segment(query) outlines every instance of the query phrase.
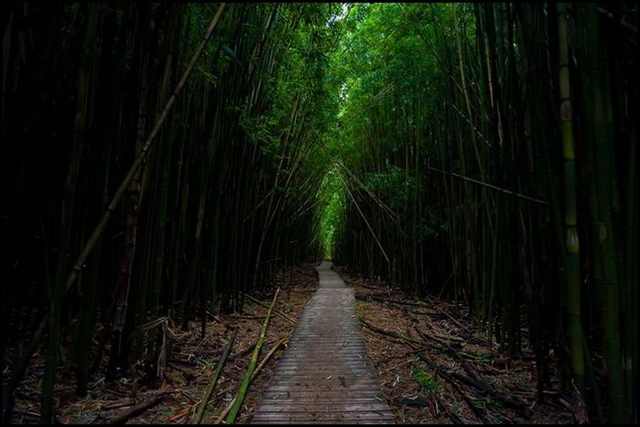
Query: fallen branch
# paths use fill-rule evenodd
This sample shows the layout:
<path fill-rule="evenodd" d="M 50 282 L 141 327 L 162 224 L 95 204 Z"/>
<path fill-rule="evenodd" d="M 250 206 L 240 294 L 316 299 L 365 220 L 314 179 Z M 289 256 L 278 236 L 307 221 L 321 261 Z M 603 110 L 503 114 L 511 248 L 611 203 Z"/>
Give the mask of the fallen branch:
<path fill-rule="evenodd" d="M 376 295 L 365 295 L 355 293 L 355 299 L 366 301 L 371 300 L 383 303 L 393 303 L 393 304 L 423 308 L 425 310 L 415 314 L 425 314 L 431 316 L 446 316 L 453 324 L 464 332 L 468 334 L 468 329 L 447 311 L 438 308 L 433 304 L 428 304 L 420 301 L 414 302 L 405 301 L 390 299 L 385 299 L 381 298 Z"/>
<path fill-rule="evenodd" d="M 189 400 L 193 403 L 198 403 L 198 401 L 192 396 L 189 393 L 182 389 L 180 389 L 179 392 Z"/>
<path fill-rule="evenodd" d="M 359 300 L 366 301 L 371 300 L 376 301 L 382 303 L 391 303 L 399 305 L 418 307 L 424 308 L 428 311 L 422 314 L 428 314 L 433 315 L 438 314 L 437 312 L 428 308 L 426 304 L 422 303 L 418 303 L 398 300 L 386 298 L 384 298 L 379 294 L 360 294 L 356 293 L 355 298 Z"/>
<path fill-rule="evenodd" d="M 427 315 L 431 317 L 432 318 L 436 318 L 436 320 L 446 317 L 447 316 L 442 313 L 431 309 L 427 309 L 427 311 L 422 311 L 415 309 L 414 309 L 409 313 L 417 315 Z"/>
<path fill-rule="evenodd" d="M 257 299 L 246 293 L 242 293 L 246 297 L 251 301 L 268 309 L 272 309 L 267 304 Z M 297 322 L 282 312 L 278 310 L 273 310 L 274 313 L 281 317 L 285 320 L 295 325 L 296 323 Z M 279 287 L 278 290 L 279 292 Z"/>
<path fill-rule="evenodd" d="M 444 310 L 440 309 L 435 306 L 434 305 L 434 310 L 446 316 L 450 321 L 467 335 L 470 335 L 470 333 L 465 325 L 464 325 L 446 310 Z"/>
<path fill-rule="evenodd" d="M 440 397 L 436 394 L 433 395 L 433 396 L 437 403 L 443 410 L 448 416 L 454 424 L 466 424 L 453 410 L 447 407 Z"/>
<path fill-rule="evenodd" d="M 274 345 L 263 359 L 256 369 L 252 378 L 252 381 L 256 376 L 257 374 L 264 366 L 275 352 L 279 348 L 287 343 L 289 336 L 286 336 L 279 341 Z"/>
<path fill-rule="evenodd" d="M 247 369 L 239 388 L 236 397 L 226 418 L 226 423 L 231 424 L 235 423 L 236 418 L 240 410 L 253 376 L 261 349 L 266 338 L 269 321 L 279 293 L 281 288 L 277 288 L 271 304 L 269 308 L 259 336 Z"/>
<path fill-rule="evenodd" d="M 531 412 L 526 402 L 516 397 L 512 397 L 496 389 L 481 379 L 478 374 L 473 371 L 468 363 L 463 362 L 462 365 L 467 375 L 455 371 L 449 370 L 437 365 L 426 357 L 423 353 L 418 353 L 418 356 L 433 369 L 438 371 L 440 375 L 451 383 L 453 378 L 459 381 L 475 388 L 484 394 L 489 395 L 493 398 L 502 402 L 506 405 L 514 409 L 527 419 L 531 416 Z"/>
<path fill-rule="evenodd" d="M 264 320 L 265 316 L 255 315 L 241 315 L 237 314 L 239 315 L 230 315 L 230 317 L 237 319 L 256 320 Z"/>
<path fill-rule="evenodd" d="M 460 379 L 475 387 L 485 393 L 502 402 L 506 405 L 514 409 L 527 419 L 531 416 L 531 412 L 526 402 L 516 397 L 512 397 L 496 389 L 491 385 L 484 381 L 471 367 L 468 363 L 462 363 L 462 366 L 469 377 L 464 376 L 456 372 L 456 376 L 460 377 Z"/>
<path fill-rule="evenodd" d="M 396 359 L 403 359 L 411 355 L 414 355 L 419 352 L 427 350 L 427 348 L 425 347 L 421 347 L 419 348 L 415 348 L 412 350 L 405 353 L 401 353 L 395 354 L 384 359 L 380 362 L 379 361 L 380 364 L 384 363 L 388 363 Z"/>
<path fill-rule="evenodd" d="M 393 370 L 415 362 L 415 359 L 410 358 L 396 365 L 389 367 L 384 370 L 380 372 L 380 376 L 389 372 Z M 422 352 L 425 349 L 421 349 Z M 408 354 L 406 354 L 402 356 L 406 356 Z"/>
<path fill-rule="evenodd" d="M 255 347 L 256 343 L 254 343 L 247 347 L 246 349 L 239 352 L 235 353 L 228 358 L 231 360 L 232 360 L 238 357 L 242 357 L 250 353 Z"/>
<path fill-rule="evenodd" d="M 163 393 L 141 404 L 130 409 L 106 422 L 106 424 L 123 424 L 130 419 L 134 417 L 139 415 L 145 411 L 161 402 L 165 398 L 167 394 Z"/>
<path fill-rule="evenodd" d="M 196 414 L 192 419 L 192 424 L 200 424 L 204 415 L 206 407 L 213 391 L 217 383 L 224 366 L 227 360 L 237 335 L 237 329 L 235 329 L 229 341 L 225 347 L 224 351 L 216 367 L 214 374 L 210 383 L 206 390 Z"/>
<path fill-rule="evenodd" d="M 263 359 L 254 372 L 252 376 L 251 381 L 253 381 L 275 352 L 279 348 L 287 342 L 289 337 L 286 336 L 275 344 Z M 237 397 L 235 397 L 223 411 L 219 416 L 215 422 L 215 424 L 220 424 L 227 415 L 235 403 Z"/>
<path fill-rule="evenodd" d="M 462 338 L 457 336 L 451 335 L 443 335 L 434 330 L 431 330 L 430 334 L 431 333 L 434 337 L 442 342 L 446 342 L 449 345 L 458 345 L 467 341 Z"/>
<path fill-rule="evenodd" d="M 452 387 L 462 398 L 477 418 L 477 419 L 486 424 L 490 424 L 490 420 L 486 416 L 484 412 L 478 407 L 475 404 L 465 392 L 461 389 L 459 385 L 445 368 L 433 362 L 422 353 L 418 353 L 418 356 L 433 370 L 435 374 L 447 381 Z"/>
<path fill-rule="evenodd" d="M 414 329 L 423 340 L 427 342 L 432 342 L 431 346 L 437 350 L 457 359 L 465 358 L 470 360 L 477 361 L 481 357 L 475 354 L 463 351 L 460 348 L 460 344 L 456 342 L 450 343 L 434 334 L 432 335 L 426 333 L 422 331 L 415 325 Z"/>
<path fill-rule="evenodd" d="M 115 409 L 119 409 L 132 406 L 134 403 L 132 399 L 130 401 L 124 402 L 120 402 L 113 404 L 104 406 L 100 406 L 100 410 L 103 411 L 110 411 Z"/>
<path fill-rule="evenodd" d="M 398 339 L 407 343 L 422 346 L 425 344 L 422 342 L 403 335 L 394 331 L 388 331 L 371 324 L 363 319 L 362 317 L 358 317 L 361 323 L 369 329 L 380 334 Z"/>
<path fill-rule="evenodd" d="M 168 418 L 167 421 L 170 423 L 177 423 L 177 421 L 187 416 L 191 409 L 191 407 L 187 407 Z"/>

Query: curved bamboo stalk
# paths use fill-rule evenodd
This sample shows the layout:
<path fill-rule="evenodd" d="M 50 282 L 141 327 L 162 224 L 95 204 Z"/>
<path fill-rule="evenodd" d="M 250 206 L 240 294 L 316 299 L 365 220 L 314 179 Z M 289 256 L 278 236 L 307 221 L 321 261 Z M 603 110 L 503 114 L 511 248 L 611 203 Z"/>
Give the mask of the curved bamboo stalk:
<path fill-rule="evenodd" d="M 255 379 L 262 369 L 279 348 L 287 343 L 289 337 L 287 336 L 277 342 L 270 350 L 265 356 L 253 373 L 251 379 L 252 382 Z M 234 405 L 236 401 L 237 395 L 221 413 L 216 420 L 214 424 L 220 424 L 229 413 L 231 409 Z"/>
<path fill-rule="evenodd" d="M 255 370 L 259 355 L 266 337 L 269 321 L 279 293 L 280 288 L 277 288 L 263 324 L 256 345 L 235 399 L 230 406 L 230 410 L 226 418 L 226 423 L 230 425 L 234 423 L 239 412 L 251 382 L 253 378 L 253 374 Z"/>

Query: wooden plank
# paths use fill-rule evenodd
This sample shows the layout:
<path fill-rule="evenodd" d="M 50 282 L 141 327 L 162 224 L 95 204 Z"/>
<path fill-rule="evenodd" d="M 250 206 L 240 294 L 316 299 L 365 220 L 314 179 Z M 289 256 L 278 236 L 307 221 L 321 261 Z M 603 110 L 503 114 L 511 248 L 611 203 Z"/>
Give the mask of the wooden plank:
<path fill-rule="evenodd" d="M 290 405 L 294 405 L 299 403 L 304 404 L 315 404 L 322 405 L 326 404 L 333 405 L 337 404 L 348 405 L 360 404 L 365 403 L 376 404 L 384 402 L 384 400 L 372 397 L 355 398 L 350 396 L 347 399 L 342 393 L 331 399 L 314 399 L 308 400 L 297 398 L 299 399 L 274 399 L 266 398 L 262 399 L 263 405 L 272 405 L 277 404 Z"/>
<path fill-rule="evenodd" d="M 337 390 L 333 391 L 301 390 L 277 391 L 270 391 L 263 392 L 263 399 L 302 399 L 311 398 L 320 400 L 321 399 L 344 399 L 345 395 L 344 391 Z M 370 390 L 351 390 L 348 395 L 348 399 L 359 398 L 377 398 L 381 395 L 378 391 Z"/>
<path fill-rule="evenodd" d="M 325 412 L 330 413 L 335 411 L 336 407 L 333 403 L 318 403 L 314 401 L 307 402 L 297 401 L 296 403 L 288 404 L 270 404 L 262 405 L 255 413 L 278 413 L 287 412 L 294 413 L 317 412 Z M 364 402 L 357 404 L 340 404 L 340 411 L 344 413 L 349 412 L 388 411 L 388 405 L 385 403 L 380 403 Z"/>
<path fill-rule="evenodd" d="M 312 421 L 324 422 L 345 421 L 357 422 L 365 420 L 384 420 L 388 422 L 393 422 L 394 418 L 393 414 L 389 412 L 388 413 L 366 412 L 356 413 L 324 413 L 278 414 L 257 414 L 253 417 L 252 422 L 261 423 L 264 421 L 278 421 L 284 423 L 289 422 Z"/>
<path fill-rule="evenodd" d="M 388 405 L 384 400 L 374 372 L 370 364 L 360 326 L 355 317 L 353 289 L 347 287 L 339 276 L 330 269 L 330 264 L 324 262 L 318 269 L 320 285 L 300 317 L 283 358 L 278 362 L 273 380 L 267 389 L 262 393 L 252 423 L 392 423 L 396 420 Z"/>
<path fill-rule="evenodd" d="M 297 385 L 293 384 L 287 385 L 273 385 L 269 387 L 269 391 L 298 391 L 311 390 L 319 392 L 326 391 L 340 391 L 340 392 L 365 391 L 369 390 L 373 391 L 377 391 L 378 387 L 373 384 L 355 384 L 345 389 L 336 385 L 315 384 L 307 383 L 308 384 Z"/>

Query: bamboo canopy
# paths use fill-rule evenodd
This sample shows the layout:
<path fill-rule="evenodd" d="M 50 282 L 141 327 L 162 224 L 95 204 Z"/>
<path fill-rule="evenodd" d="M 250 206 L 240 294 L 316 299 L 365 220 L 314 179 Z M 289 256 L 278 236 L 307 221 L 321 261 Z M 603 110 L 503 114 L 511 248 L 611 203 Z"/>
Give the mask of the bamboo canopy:
<path fill-rule="evenodd" d="M 16 397 L 39 359 L 44 362 L 39 394 L 41 423 L 56 422 L 58 383 L 72 381 L 77 396 L 88 396 L 97 377 L 111 383 L 126 376 L 143 360 L 159 380 L 172 347 L 166 343 L 169 323 L 186 332 L 196 326 L 204 337 L 210 318 L 241 311 L 247 301 L 269 310 L 269 316 L 293 326 L 297 319 L 263 301 L 280 273 L 326 258 L 352 274 L 377 279 L 418 298 L 439 297 L 467 308 L 498 352 L 511 360 L 533 351 L 539 401 L 559 377 L 558 391 L 582 395 L 592 422 L 638 423 L 638 167 L 638 6 L 634 3 L 482 3 L 394 4 L 308 3 L 192 4 L 147 0 L 136 2 L 13 2 L 0 17 L 0 137 L 5 148 L 0 165 L 7 196 L 0 215 L 7 274 L 1 290 L 0 419 L 15 422 Z M 285 341 L 276 343 L 266 360 L 260 357 L 261 337 L 237 400 L 219 420 L 236 421 L 253 376 Z M 224 367 L 220 365 L 193 420 L 203 422 L 207 405 Z M 239 329 L 219 361 L 224 365 L 234 343 L 247 332 Z M 135 412 L 162 403 L 159 397 L 134 408 Z"/>

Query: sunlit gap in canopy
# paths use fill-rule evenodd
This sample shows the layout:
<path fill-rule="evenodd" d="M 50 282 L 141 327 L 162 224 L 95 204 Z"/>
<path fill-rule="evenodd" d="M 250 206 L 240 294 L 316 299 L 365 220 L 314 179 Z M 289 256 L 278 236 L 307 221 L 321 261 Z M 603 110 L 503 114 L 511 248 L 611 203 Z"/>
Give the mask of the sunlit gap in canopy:
<path fill-rule="evenodd" d="M 318 195 L 319 200 L 317 213 L 318 217 L 318 235 L 321 245 L 324 259 L 330 260 L 333 259 L 335 243 L 343 229 L 344 225 L 345 199 L 345 195 L 344 180 L 337 163 L 334 163 L 323 178 Z"/>

